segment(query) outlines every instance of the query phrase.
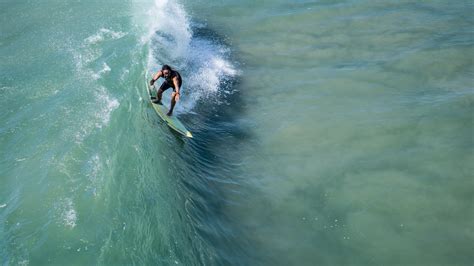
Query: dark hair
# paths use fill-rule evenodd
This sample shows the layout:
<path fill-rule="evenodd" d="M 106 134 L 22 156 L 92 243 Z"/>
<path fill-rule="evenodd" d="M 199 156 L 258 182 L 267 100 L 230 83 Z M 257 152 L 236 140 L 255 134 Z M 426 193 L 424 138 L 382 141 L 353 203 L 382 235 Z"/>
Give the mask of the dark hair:
<path fill-rule="evenodd" d="M 172 70 L 170 66 L 165 64 L 165 65 L 162 66 L 162 71 L 167 70 L 171 72 Z"/>

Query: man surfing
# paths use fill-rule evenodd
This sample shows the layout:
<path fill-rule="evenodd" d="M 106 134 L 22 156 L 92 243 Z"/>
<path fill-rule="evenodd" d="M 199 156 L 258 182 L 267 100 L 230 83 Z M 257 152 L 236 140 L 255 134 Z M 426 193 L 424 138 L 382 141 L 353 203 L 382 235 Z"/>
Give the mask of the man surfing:
<path fill-rule="evenodd" d="M 157 92 L 157 98 L 152 102 L 158 104 L 162 104 L 161 101 L 163 92 L 170 88 L 173 88 L 173 92 L 171 96 L 171 104 L 169 112 L 166 115 L 171 116 L 175 105 L 178 100 L 179 102 L 180 92 L 180 88 L 182 84 L 182 80 L 180 74 L 167 65 L 163 65 L 161 70 L 156 73 L 150 81 L 150 86 L 153 86 L 156 81 L 161 77 L 165 79 L 165 81 L 161 85 Z"/>

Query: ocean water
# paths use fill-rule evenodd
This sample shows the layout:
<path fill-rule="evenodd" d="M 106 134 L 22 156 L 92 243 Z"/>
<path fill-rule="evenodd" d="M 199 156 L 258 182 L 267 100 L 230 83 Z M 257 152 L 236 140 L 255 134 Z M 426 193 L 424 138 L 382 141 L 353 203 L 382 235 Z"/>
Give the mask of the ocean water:
<path fill-rule="evenodd" d="M 89 1 L 2 1 L 0 5 L 0 257 L 1 265 L 472 265 L 474 261 L 474 64 L 473 1 L 210 1 L 194 0 Z M 193 133 L 194 139 L 182 139 L 162 123 L 148 102 L 145 79 L 164 64 L 171 64 L 183 75 L 182 97 L 174 112 Z M 169 92 L 165 94 L 165 105 L 169 100 Z"/>

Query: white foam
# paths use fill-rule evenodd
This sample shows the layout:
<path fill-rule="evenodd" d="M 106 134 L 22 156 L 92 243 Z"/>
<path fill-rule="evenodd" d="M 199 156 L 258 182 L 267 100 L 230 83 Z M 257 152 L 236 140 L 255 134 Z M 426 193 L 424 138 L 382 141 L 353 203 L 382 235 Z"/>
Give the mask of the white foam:
<path fill-rule="evenodd" d="M 77 77 L 84 85 L 93 90 L 94 100 L 88 102 L 88 111 L 81 116 L 81 127 L 76 129 L 74 134 L 76 143 L 80 143 L 92 132 L 94 128 L 102 128 L 109 123 L 111 114 L 119 105 L 119 101 L 110 95 L 105 87 L 98 85 L 95 81 L 99 79 L 105 74 L 110 72 L 111 68 L 106 62 L 102 62 L 102 66 L 99 71 L 94 72 L 91 68 L 92 63 L 102 55 L 102 50 L 98 47 L 91 47 L 84 45 L 79 47 L 79 49 L 70 49 L 76 64 L 76 73 L 78 73 Z M 120 32 L 115 32 L 108 29 L 100 29 L 98 33 L 88 38 L 86 42 L 97 42 L 99 39 L 107 37 L 115 39 L 123 37 L 126 33 Z"/>
<path fill-rule="evenodd" d="M 77 128 L 74 134 L 76 144 L 81 144 L 86 137 L 92 133 L 94 129 L 101 129 L 105 127 L 110 123 L 110 119 L 113 112 L 115 110 L 121 105 L 118 100 L 110 95 L 105 87 L 99 86 L 94 92 L 94 100 L 89 103 L 90 105 L 85 113 L 81 117 L 77 124 L 80 124 L 80 128 Z"/>
<path fill-rule="evenodd" d="M 0 208 L 3 208 L 7 206 L 7 204 L 2 204 L 1 203 Z"/>
<path fill-rule="evenodd" d="M 80 47 L 80 50 L 72 49 L 73 48 L 70 49 L 75 62 L 76 68 L 78 71 L 82 71 L 86 72 L 91 71 L 86 68 L 91 62 L 92 62 L 99 58 L 102 52 L 100 50 L 87 48 L 83 47 Z M 90 74 L 93 75 L 93 73 Z"/>
<path fill-rule="evenodd" d="M 75 209 L 74 208 L 74 204 L 71 198 L 65 198 L 60 202 L 59 207 L 59 208 L 61 223 L 65 226 L 70 228 L 74 228 L 77 224 L 77 213 Z"/>
<path fill-rule="evenodd" d="M 29 260 L 23 259 L 25 260 L 18 261 L 18 265 L 22 266 L 26 266 L 29 265 Z"/>
<path fill-rule="evenodd" d="M 100 88 L 101 89 L 96 92 L 96 97 L 99 108 L 98 108 L 96 114 L 95 112 L 96 121 L 95 125 L 97 128 L 101 128 L 109 123 L 111 114 L 114 110 L 118 108 L 120 104 L 119 104 L 118 100 L 114 98 L 109 95 L 104 87 L 100 87 Z"/>
<path fill-rule="evenodd" d="M 15 87 L 3 86 L 1 88 L 0 86 L 0 91 L 7 91 L 15 89 L 13 88 Z"/>
<path fill-rule="evenodd" d="M 199 36 L 194 36 L 190 26 L 190 22 L 184 9 L 178 2 L 171 0 L 155 0 L 155 5 L 149 12 L 150 20 L 146 28 L 150 29 L 144 38 L 144 41 L 149 44 L 150 50 L 148 60 L 148 70 L 155 71 L 160 68 L 162 64 L 167 64 L 174 65 L 183 76 L 183 87 L 181 100 L 176 109 L 176 113 L 185 112 L 190 112 L 199 99 L 221 96 L 221 92 L 231 95 L 232 91 L 224 91 L 221 86 L 226 80 L 239 74 L 239 73 L 228 59 L 229 51 L 226 47 L 210 40 L 205 39 Z M 169 102 L 168 96 L 165 93 L 164 100 Z"/>
<path fill-rule="evenodd" d="M 85 42 L 89 44 L 96 44 L 103 41 L 107 39 L 119 39 L 125 36 L 128 33 L 126 33 L 119 31 L 118 32 L 105 28 L 101 28 L 96 34 L 92 35 L 85 39 Z"/>
<path fill-rule="evenodd" d="M 100 191 L 100 187 L 103 179 L 101 175 L 100 176 L 101 168 L 101 162 L 100 158 L 98 154 L 94 154 L 88 162 L 90 169 L 89 173 L 87 175 L 89 179 L 90 183 L 89 189 L 91 190 L 95 198 L 98 195 Z"/>
<path fill-rule="evenodd" d="M 178 58 L 185 55 L 192 37 L 192 33 L 188 17 L 181 4 L 171 0 L 155 0 L 154 5 L 148 12 L 149 18 L 147 27 L 149 30 L 144 39 L 145 43 L 152 41 L 163 43 L 166 46 L 170 45 L 174 49 L 171 53 L 174 59 Z M 157 33 L 162 33 L 161 35 L 157 35 Z"/>
<path fill-rule="evenodd" d="M 102 75 L 111 71 L 111 69 L 104 61 L 102 69 L 97 72 L 93 74 L 92 73 L 92 77 L 96 80 L 102 77 Z"/>
<path fill-rule="evenodd" d="M 226 91 L 224 86 L 221 85 L 227 80 L 238 75 L 239 73 L 227 58 L 229 51 L 225 48 L 208 40 L 205 40 L 196 38 L 192 40 L 188 64 L 193 66 L 193 71 L 191 71 L 187 81 L 188 87 L 193 89 L 186 94 L 189 98 L 182 102 L 182 107 L 184 111 L 188 111 L 192 109 L 197 101 L 202 98 L 207 99 L 214 97 L 224 96 L 232 93 L 232 91 Z M 220 100 L 216 98 L 216 103 L 219 104 Z"/>

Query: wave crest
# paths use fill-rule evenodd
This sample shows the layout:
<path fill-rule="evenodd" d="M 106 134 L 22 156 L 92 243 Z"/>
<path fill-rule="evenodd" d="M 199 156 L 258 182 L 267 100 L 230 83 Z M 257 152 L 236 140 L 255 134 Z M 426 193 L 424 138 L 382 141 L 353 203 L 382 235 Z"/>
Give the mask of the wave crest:
<path fill-rule="evenodd" d="M 233 92 L 226 87 L 225 83 L 239 74 L 239 72 L 230 59 L 230 49 L 217 38 L 203 34 L 193 33 L 192 26 L 199 30 L 206 25 L 198 24 L 192 24 L 183 7 L 174 1 L 170 0 L 156 0 L 154 7 L 150 12 L 149 31 L 145 39 L 149 44 L 148 70 L 155 73 L 164 64 L 173 65 L 183 76 L 183 84 L 181 101 L 176 108 L 177 113 L 189 112 L 200 99 L 209 99 L 213 97 L 222 97 Z M 169 95 L 164 94 L 165 101 L 169 100 Z M 216 103 L 221 102 L 217 98 Z"/>

